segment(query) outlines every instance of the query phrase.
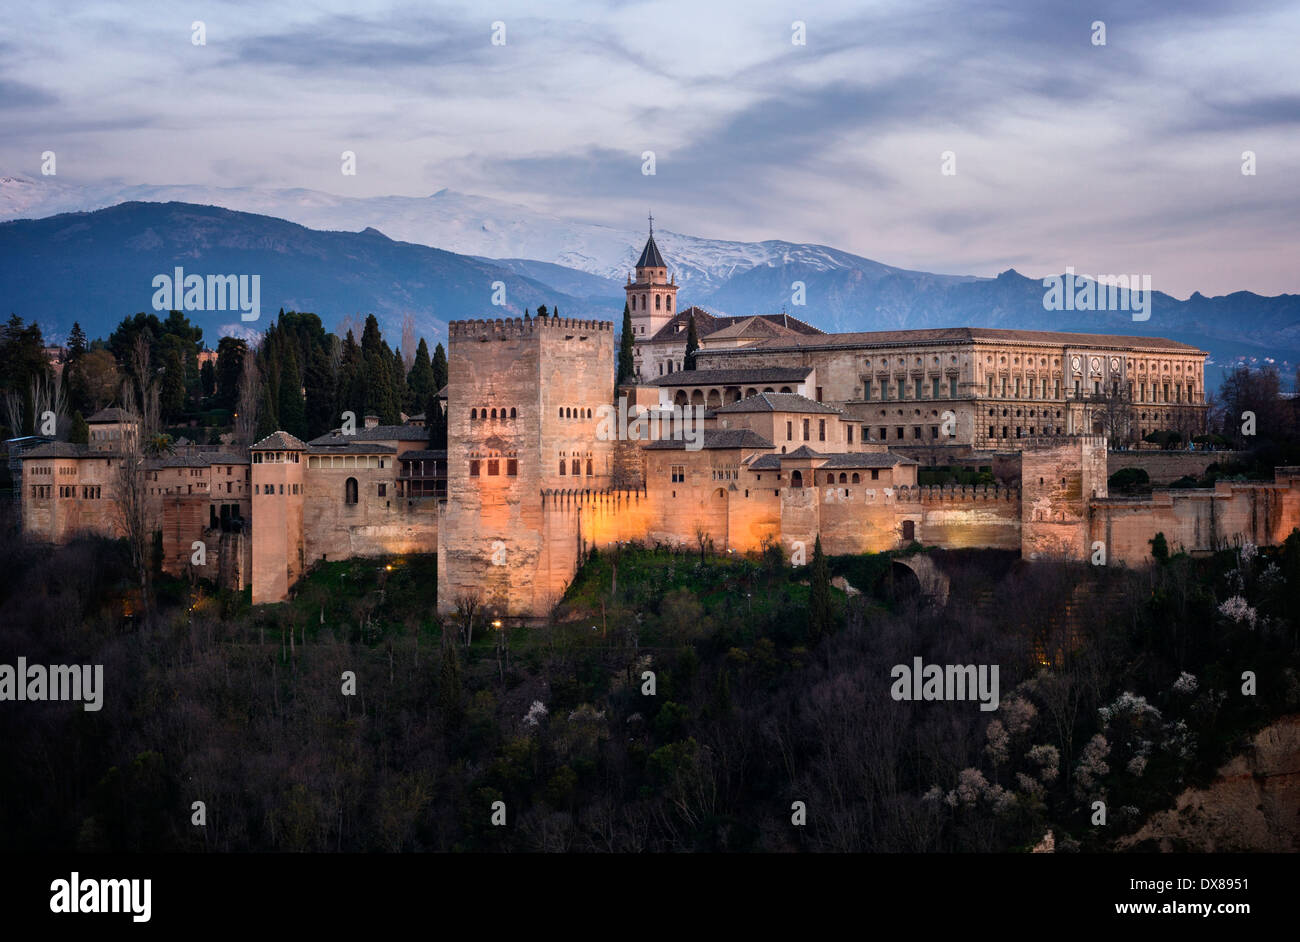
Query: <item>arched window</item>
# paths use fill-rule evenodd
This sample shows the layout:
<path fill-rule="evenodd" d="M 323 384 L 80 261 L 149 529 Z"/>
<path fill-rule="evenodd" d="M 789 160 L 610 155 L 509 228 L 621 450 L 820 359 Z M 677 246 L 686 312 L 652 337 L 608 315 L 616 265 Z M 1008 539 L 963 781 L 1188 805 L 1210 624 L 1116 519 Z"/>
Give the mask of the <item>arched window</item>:
<path fill-rule="evenodd" d="M 511 407 L 509 416 L 511 420 L 517 418 L 516 411 L 516 407 Z"/>
<path fill-rule="evenodd" d="M 562 476 L 566 475 L 566 463 L 565 459 L 561 458 L 559 462 L 559 475 Z"/>
<path fill-rule="evenodd" d="M 593 415 L 592 410 L 588 407 L 586 418 L 591 419 Z"/>
<path fill-rule="evenodd" d="M 847 473 L 841 472 L 839 475 L 839 483 L 842 484 L 848 483 Z"/>
<path fill-rule="evenodd" d="M 571 461 L 571 472 L 574 477 L 580 475 L 580 462 L 578 458 L 573 458 Z"/>
<path fill-rule="evenodd" d="M 672 297 L 668 296 L 666 299 L 666 309 L 671 312 L 672 309 Z"/>
<path fill-rule="evenodd" d="M 497 417 L 497 411 L 494 407 L 491 411 L 491 417 L 494 421 Z"/>
<path fill-rule="evenodd" d="M 477 410 L 472 408 L 470 416 L 471 420 L 477 420 Z"/>
<path fill-rule="evenodd" d="M 854 472 L 851 477 L 851 483 L 855 484 L 860 483 L 860 475 L 856 472 Z"/>
<path fill-rule="evenodd" d="M 803 488 L 802 472 L 796 469 L 791 472 L 791 487 L 796 488 Z"/>
<path fill-rule="evenodd" d="M 358 503 L 358 482 L 354 477 L 348 477 L 345 482 L 345 504 L 354 505 Z"/>
<path fill-rule="evenodd" d="M 662 296 L 656 294 L 656 304 L 655 306 L 657 311 L 661 310 L 661 306 Z"/>

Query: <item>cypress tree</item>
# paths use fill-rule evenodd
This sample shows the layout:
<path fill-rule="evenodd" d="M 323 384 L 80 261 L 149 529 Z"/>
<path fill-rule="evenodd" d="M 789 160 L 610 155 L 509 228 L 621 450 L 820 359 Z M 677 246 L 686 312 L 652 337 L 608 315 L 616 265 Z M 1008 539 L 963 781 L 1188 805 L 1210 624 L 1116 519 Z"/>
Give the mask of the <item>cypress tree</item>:
<path fill-rule="evenodd" d="M 276 403 L 269 384 L 264 382 L 262 386 L 261 399 L 255 440 L 260 440 L 278 430 L 279 426 L 276 411 Z"/>
<path fill-rule="evenodd" d="M 71 428 L 69 434 L 69 442 L 76 444 L 88 444 L 89 438 L 89 433 L 88 424 L 80 411 L 73 412 Z"/>
<path fill-rule="evenodd" d="M 430 396 L 438 390 L 434 387 L 435 377 L 426 342 L 422 338 L 419 343 L 412 367 L 407 377 L 407 400 L 410 410 L 416 412 L 425 407 Z M 426 422 L 428 417 L 426 409 Z"/>
<path fill-rule="evenodd" d="M 406 399 L 406 370 L 400 347 L 393 350 L 390 368 L 390 376 L 391 396 L 395 412 L 393 423 L 401 422 L 401 413 L 405 411 Z"/>
<path fill-rule="evenodd" d="M 629 305 L 625 302 L 622 325 L 622 332 L 618 360 L 617 384 L 621 385 L 635 380 L 635 370 L 633 353 L 635 340 Z"/>
<path fill-rule="evenodd" d="M 815 542 L 810 583 L 809 621 L 809 642 L 815 644 L 830 632 L 832 615 L 829 574 L 828 567 L 818 535 Z"/>
<path fill-rule="evenodd" d="M 431 392 L 436 393 L 449 383 L 448 365 L 447 356 L 442 344 L 438 342 L 433 355 L 431 365 L 433 372 L 433 387 Z"/>
<path fill-rule="evenodd" d="M 280 428 L 300 438 L 307 438 L 306 411 L 296 353 L 294 343 L 284 344 L 282 352 L 278 392 L 278 414 Z"/>
<path fill-rule="evenodd" d="M 699 348 L 699 344 L 694 314 L 692 313 L 689 317 L 685 354 L 683 366 L 685 370 L 690 370 L 692 371 L 696 369 L 696 354 Z"/>
<path fill-rule="evenodd" d="M 307 435 L 311 438 L 319 436 L 338 426 L 334 400 L 336 394 L 331 373 L 330 358 L 324 347 L 317 345 L 312 347 L 304 377 L 304 385 L 306 389 L 305 416 Z"/>

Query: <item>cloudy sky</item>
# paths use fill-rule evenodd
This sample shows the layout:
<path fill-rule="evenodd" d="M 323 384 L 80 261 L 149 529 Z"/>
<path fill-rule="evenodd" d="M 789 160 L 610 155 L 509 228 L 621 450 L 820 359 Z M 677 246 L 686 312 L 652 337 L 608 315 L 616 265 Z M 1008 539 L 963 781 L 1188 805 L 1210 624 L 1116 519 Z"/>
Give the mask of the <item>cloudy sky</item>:
<path fill-rule="evenodd" d="M 665 228 L 704 237 L 819 242 L 895 265 L 934 271 L 991 275 L 1011 266 L 1033 277 L 1056 271 L 1150 273 L 1155 288 L 1182 297 L 1247 289 L 1269 294 L 1300 290 L 1300 3 L 982 0 L 851 2 L 513 3 L 171 3 L 24 4 L 10 8 L 0 25 L 0 172 L 39 176 L 41 151 L 55 150 L 61 182 L 304 187 L 346 195 L 426 195 L 443 187 L 512 201 L 586 221 L 631 228 L 651 204 Z M 340 174 L 341 151 L 357 153 L 357 176 Z M 1254 151 L 1258 173 L 1242 175 L 1243 151 Z M 206 26 L 206 46 L 191 43 L 194 20 Z M 643 175 L 643 151 L 655 152 L 656 174 Z M 955 154 L 955 176 L 940 173 L 945 151 Z M 792 43 L 794 21 L 806 24 L 806 45 Z M 492 44 L 494 20 L 505 23 L 505 45 Z M 1105 23 L 1105 46 L 1093 44 L 1095 20 Z"/>

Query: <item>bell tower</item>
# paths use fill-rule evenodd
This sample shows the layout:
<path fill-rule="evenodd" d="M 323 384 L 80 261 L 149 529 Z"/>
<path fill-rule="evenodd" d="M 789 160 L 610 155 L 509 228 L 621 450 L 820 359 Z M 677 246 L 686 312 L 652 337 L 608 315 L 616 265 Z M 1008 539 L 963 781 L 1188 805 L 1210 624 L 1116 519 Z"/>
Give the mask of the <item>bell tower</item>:
<path fill-rule="evenodd" d="M 675 300 L 678 287 L 675 283 L 675 278 L 670 280 L 666 264 L 655 242 L 653 234 L 653 215 L 649 219 L 649 237 L 637 262 L 634 276 L 629 276 L 625 289 L 636 342 L 647 341 L 672 318 L 676 312 Z"/>

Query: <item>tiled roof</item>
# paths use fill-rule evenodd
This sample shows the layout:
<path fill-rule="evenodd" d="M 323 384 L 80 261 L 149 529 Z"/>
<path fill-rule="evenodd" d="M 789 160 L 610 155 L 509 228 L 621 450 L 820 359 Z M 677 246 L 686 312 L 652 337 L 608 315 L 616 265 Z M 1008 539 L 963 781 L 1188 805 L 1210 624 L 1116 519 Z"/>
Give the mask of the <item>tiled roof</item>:
<path fill-rule="evenodd" d="M 1164 338 L 1133 336 L 967 327 L 843 333 L 814 336 L 791 335 L 759 342 L 733 350 L 709 350 L 708 354 L 734 356 L 758 350 L 768 351 L 790 349 L 901 346 L 920 344 L 987 343 L 1017 343 L 1141 350 L 1159 350 L 1169 352 L 1201 353 L 1196 347 Z"/>
<path fill-rule="evenodd" d="M 812 367 L 760 367 L 762 368 L 736 369 L 685 370 L 653 379 L 648 385 L 660 387 L 718 385 L 717 386 L 765 383 L 798 383 L 804 381 L 812 371 Z"/>
<path fill-rule="evenodd" d="M 296 450 L 303 451 L 307 450 L 307 445 L 296 437 L 284 431 L 276 431 L 260 441 L 250 446 L 250 450 Z"/>
<path fill-rule="evenodd" d="M 410 450 L 400 454 L 398 459 L 403 461 L 412 460 L 445 460 L 447 456 L 447 450 Z"/>
<path fill-rule="evenodd" d="M 771 314 L 736 316 L 716 316 L 701 308 L 693 306 L 680 311 L 650 338 L 638 343 L 670 342 L 685 341 L 690 317 L 695 316 L 697 335 L 701 341 L 717 337 L 720 331 L 727 331 L 748 324 L 750 333 L 733 331 L 723 336 L 766 336 L 770 340 L 761 342 L 774 342 L 782 337 L 792 337 L 802 335 L 826 336 L 821 330 L 797 318 L 784 314 Z M 757 326 L 760 321 L 764 326 Z"/>
<path fill-rule="evenodd" d="M 132 421 L 131 417 L 125 410 L 115 407 L 111 407 L 100 410 L 89 417 L 86 421 L 89 424 L 98 424 L 115 423 L 128 421 Z"/>
<path fill-rule="evenodd" d="M 308 454 L 354 454 L 375 455 L 396 454 L 396 449 L 390 446 L 363 442 L 351 442 L 344 444 L 328 444 L 322 445 L 312 444 L 307 448 Z"/>
<path fill-rule="evenodd" d="M 310 445 L 327 445 L 346 444 L 359 441 L 366 442 L 401 441 L 427 441 L 429 437 L 429 429 L 421 426 L 401 425 L 381 425 L 370 428 L 357 428 L 351 435 L 344 435 L 339 428 L 310 441 Z"/>
<path fill-rule="evenodd" d="M 92 452 L 87 444 L 77 444 L 66 442 L 50 442 L 26 450 L 19 455 L 23 460 L 34 458 L 44 458 L 95 457 L 112 457 L 112 453 L 100 452 Z"/>
<path fill-rule="evenodd" d="M 783 455 L 784 458 L 799 459 L 815 459 L 823 457 L 822 454 L 812 449 L 808 445 L 803 445 L 793 451 Z"/>
<path fill-rule="evenodd" d="M 723 430 L 704 430 L 702 448 L 706 450 L 751 448 L 760 448 L 769 449 L 774 446 L 769 440 L 750 429 L 727 429 Z M 684 450 L 688 444 L 686 440 L 666 439 L 651 442 L 646 445 L 646 449 L 663 450 Z"/>
<path fill-rule="evenodd" d="M 841 415 L 842 411 L 804 396 L 792 393 L 769 393 L 765 392 L 736 401 L 712 410 L 713 415 L 736 413 L 777 412 L 830 414 Z"/>
<path fill-rule="evenodd" d="M 839 453 L 826 455 L 826 461 L 820 468 L 841 468 L 845 469 L 862 468 L 880 468 L 897 466 L 916 465 L 916 461 L 907 457 L 891 453 L 869 452 L 865 453 Z"/>
<path fill-rule="evenodd" d="M 648 267 L 659 268 L 665 268 L 666 265 L 651 234 L 648 239 L 639 259 L 636 264 L 636 268 L 644 268 Z"/>
<path fill-rule="evenodd" d="M 752 471 L 780 470 L 782 459 L 805 459 L 809 457 L 824 459 L 823 463 L 817 466 L 816 470 L 829 469 L 881 468 L 916 464 L 914 460 L 890 453 L 849 453 L 821 454 L 813 451 L 805 446 L 791 453 L 785 454 L 770 454 L 764 455 L 750 462 L 747 467 Z"/>

